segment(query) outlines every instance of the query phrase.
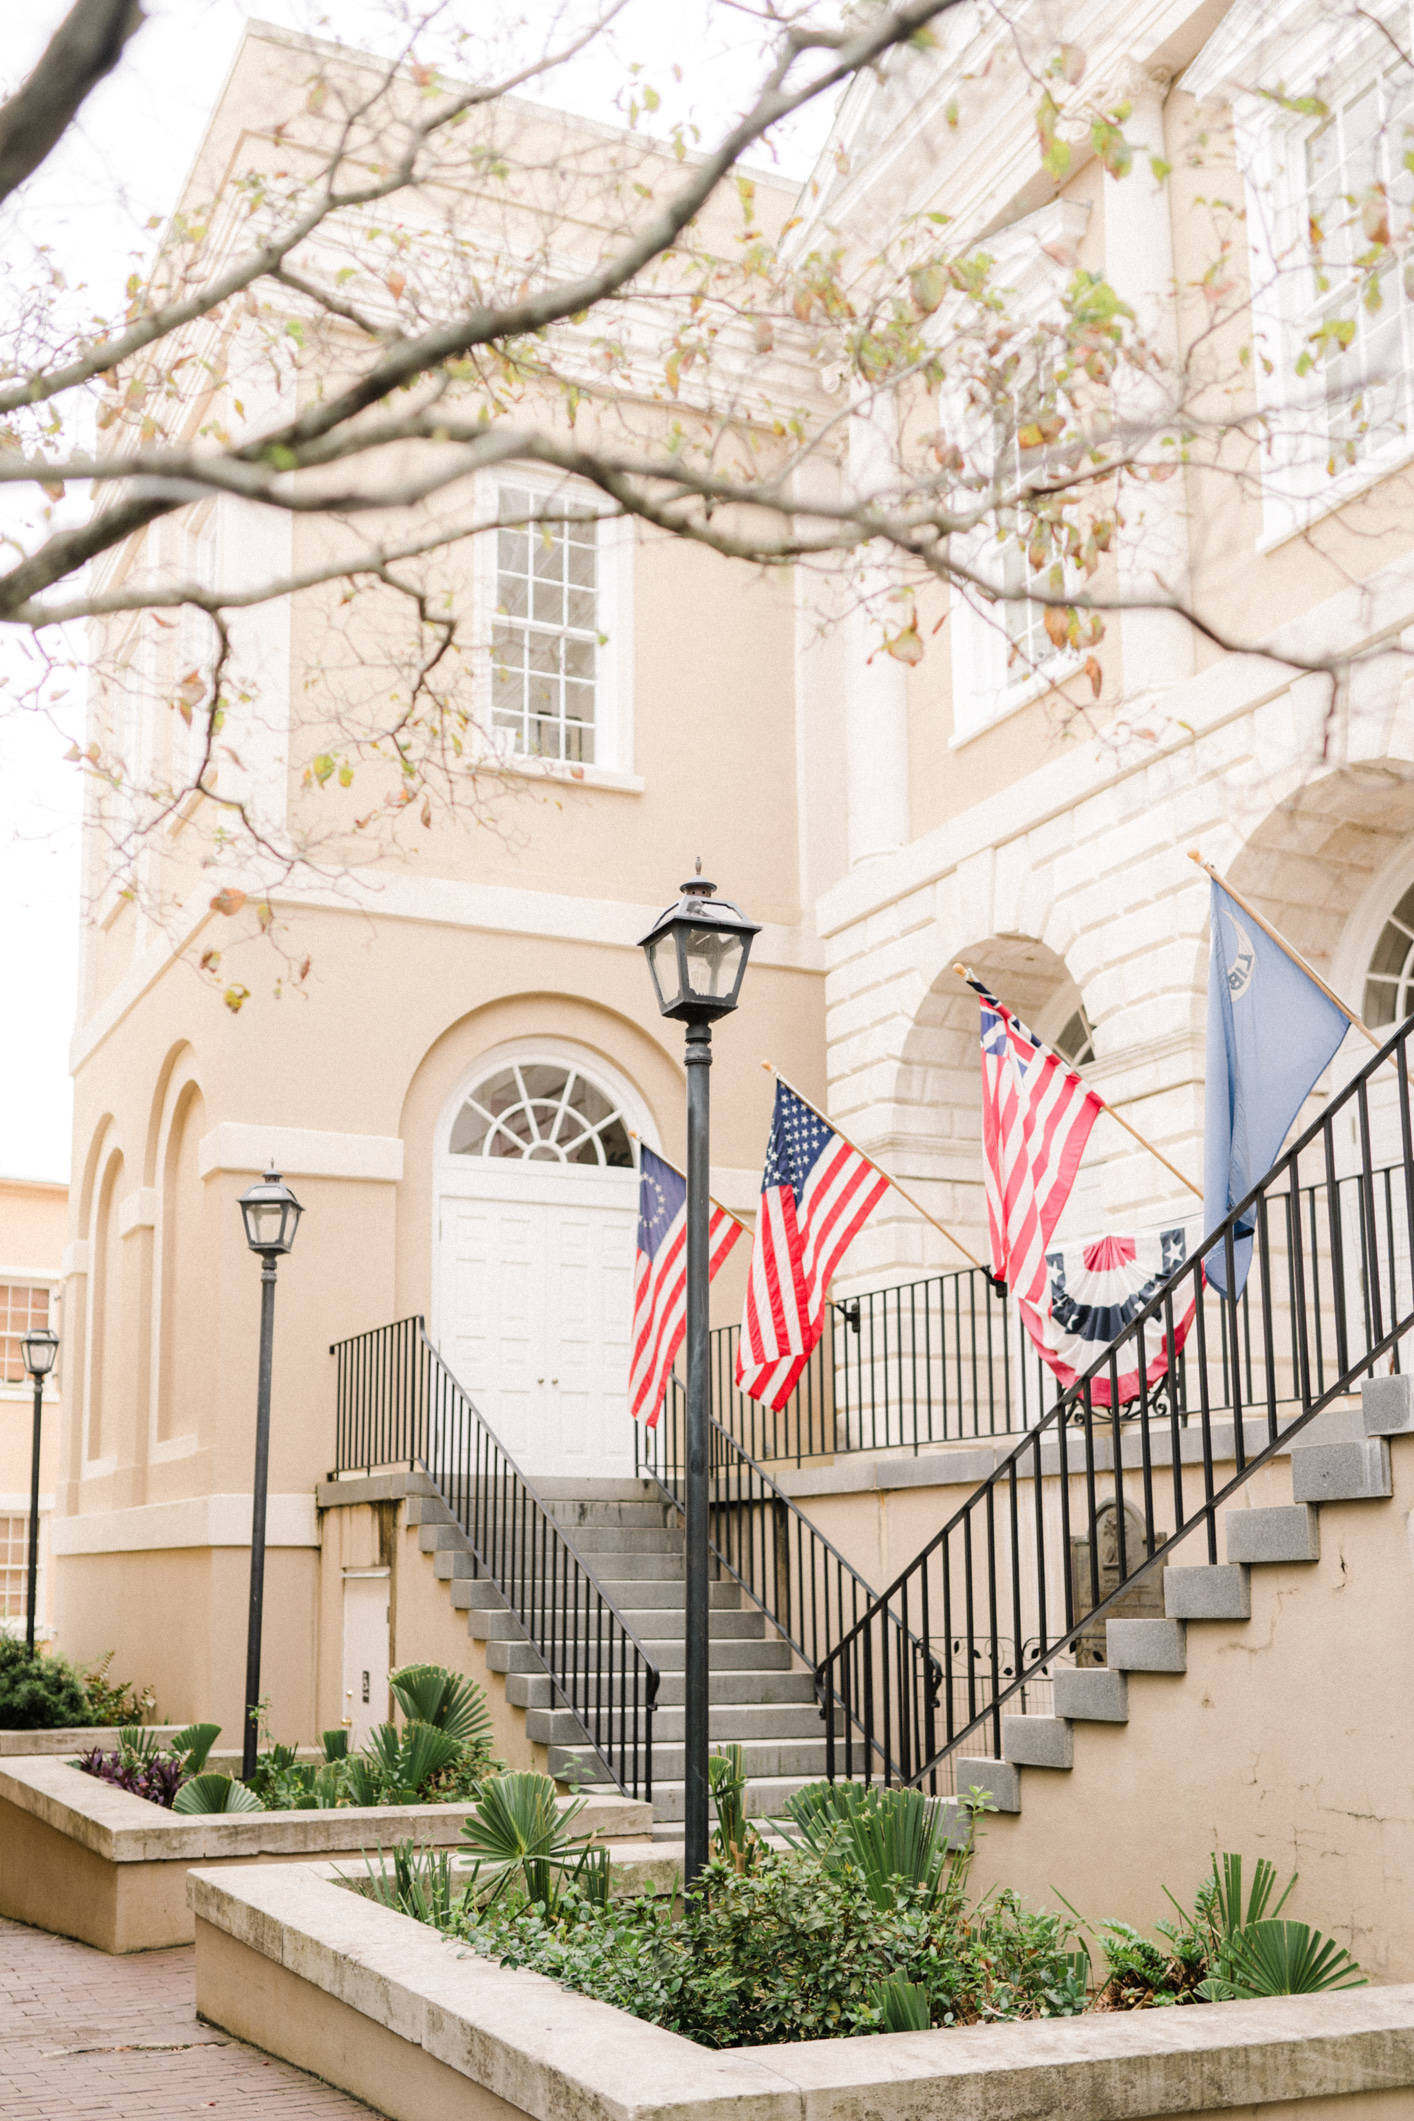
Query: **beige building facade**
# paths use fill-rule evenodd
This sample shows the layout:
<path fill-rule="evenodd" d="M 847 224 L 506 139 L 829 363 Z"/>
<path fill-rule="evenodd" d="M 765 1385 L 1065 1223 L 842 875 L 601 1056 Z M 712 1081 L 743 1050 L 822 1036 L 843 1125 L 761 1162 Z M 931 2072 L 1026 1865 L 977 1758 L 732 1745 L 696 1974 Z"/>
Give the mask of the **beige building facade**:
<path fill-rule="evenodd" d="M 339 1704 L 339 1626 L 316 1488 L 333 1464 L 333 1342 L 415 1313 L 526 1472 L 570 1480 L 632 1470 L 624 1390 L 639 1141 L 681 1157 L 685 1083 L 679 1034 L 656 1017 L 637 941 L 696 861 L 761 925 L 738 1014 L 716 1035 L 712 1160 L 719 1199 L 751 1212 L 770 1118 L 772 1060 L 981 1255 L 984 1239 L 975 1004 L 951 968 L 970 963 L 1184 1171 L 1201 1176 L 1207 893 L 1185 852 L 1200 845 L 1376 1026 L 1414 1007 L 1414 702 L 1399 654 L 1363 666 L 1340 697 L 1280 656 L 1414 640 L 1414 570 L 1405 449 L 1378 435 L 1317 488 L 1294 445 L 1271 476 L 1190 468 L 1154 485 L 1115 561 L 1121 587 L 1180 583 L 1213 625 L 1205 638 L 1168 612 L 1131 608 L 1111 623 L 1096 703 L 1069 662 L 1049 663 L 1024 604 L 997 621 L 940 591 L 918 598 L 927 654 L 913 669 L 877 653 L 867 614 L 806 568 L 758 573 L 649 531 L 593 520 L 532 546 L 503 532 L 460 587 L 499 617 L 490 713 L 502 731 L 484 819 L 408 836 L 375 863 L 308 868 L 271 895 L 278 931 L 310 972 L 277 992 L 264 939 L 219 910 L 195 867 L 176 928 L 104 881 L 112 820 L 93 819 L 64 1313 L 64 1437 L 53 1540 L 60 1640 L 76 1655 L 100 1654 L 120 1629 L 123 1667 L 155 1682 L 163 1716 L 239 1719 L 251 1494 L 259 1272 L 243 1241 L 237 1197 L 272 1159 L 306 1208 L 295 1249 L 279 1269 L 265 1661 L 276 1734 L 303 1738 Z M 1150 5 L 1096 11 L 1090 61 L 1131 103 L 1130 132 L 1172 170 L 1113 178 L 1079 145 L 1063 184 L 1042 167 L 1029 82 L 982 63 L 990 34 L 961 10 L 926 96 L 905 67 L 854 85 L 801 211 L 800 243 L 946 205 L 962 240 L 987 244 L 1019 300 L 1044 305 L 1061 260 L 1108 277 L 1181 363 L 1203 342 L 1187 290 L 1205 269 L 1214 192 L 1249 201 L 1230 271 L 1249 280 L 1259 328 L 1266 208 L 1290 211 L 1314 148 L 1243 93 L 1257 66 L 1325 82 L 1338 115 L 1389 72 L 1376 30 L 1332 58 L 1310 13 Z M 238 769 L 289 834 L 345 800 L 306 772 L 318 744 L 294 711 L 328 613 L 300 605 L 249 622 L 247 655 L 265 671 L 264 718 Z M 1142 1230 L 1199 1211 L 1156 1162 L 1102 1118 L 1065 1227 Z M 850 1254 L 846 1292 L 957 1268 L 944 1237 L 891 1199 Z M 212 126 L 210 164 L 270 121 L 290 40 L 252 30 Z M 248 563 L 253 526 L 226 500 L 175 534 L 206 540 L 223 576 Z M 534 627 L 559 643 L 554 701 L 532 692 Z M 843 469 L 867 477 L 879 414 L 859 408 Z M 105 633 L 103 667 L 129 671 L 162 642 Z M 250 991 L 237 1011 L 196 967 L 210 948 Z M 113 566 L 185 566 L 166 528 Z M 388 1566 L 371 1524 L 342 1581 Z M 740 1261 L 713 1291 L 716 1321 L 740 1310 Z M 149 863 L 191 862 L 176 829 Z M 172 742 L 170 713 L 131 740 Z M 777 183 L 770 210 L 783 221 L 797 202 Z M 296 525 L 295 560 L 318 533 Z"/>
<path fill-rule="evenodd" d="M 33 1385 L 26 1372 L 21 1341 L 27 1330 L 49 1328 L 62 1334 L 60 1291 L 67 1222 L 67 1189 L 61 1182 L 0 1178 L 0 1307 L 0 1530 L 0 1620 L 9 1633 L 23 1633 L 26 1621 L 33 1429 Z M 44 1386 L 41 1417 L 40 1518 L 35 1634 L 42 1640 L 53 1634 L 54 1592 L 51 1533 L 60 1458 L 63 1375 L 59 1369 Z"/>

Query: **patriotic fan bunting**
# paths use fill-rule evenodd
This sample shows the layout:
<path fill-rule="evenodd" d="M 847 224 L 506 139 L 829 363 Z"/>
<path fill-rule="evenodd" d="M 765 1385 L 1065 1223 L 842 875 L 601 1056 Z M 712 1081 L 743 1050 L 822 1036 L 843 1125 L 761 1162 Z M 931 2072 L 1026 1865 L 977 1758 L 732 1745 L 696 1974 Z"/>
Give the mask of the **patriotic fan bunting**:
<path fill-rule="evenodd" d="M 887 1178 L 782 1082 L 778 1081 L 735 1373 L 738 1385 L 774 1409 L 783 1407 L 822 1333 L 827 1287 L 846 1249 L 890 1183 Z"/>
<path fill-rule="evenodd" d="M 968 980 L 980 998 L 984 1165 L 993 1274 L 1023 1301 L 1040 1310 L 1047 1297 L 1046 1251 L 1073 1184 L 1088 1136 L 1104 1104 L 1070 1065 L 1044 1045 L 1022 1022 L 975 979 Z"/>
<path fill-rule="evenodd" d="M 635 1419 L 645 1416 L 649 1428 L 658 1424 L 669 1371 L 686 1332 L 686 1182 L 683 1176 L 645 1145 L 640 1150 L 640 1208 L 634 1286 L 630 1388 L 631 1411 Z M 743 1225 L 714 1204 L 709 1219 L 709 1281 L 743 1234 Z"/>
<path fill-rule="evenodd" d="M 1038 1353 L 1066 1388 L 1075 1382 L 1132 1321 L 1187 1256 L 1187 1231 L 1175 1226 L 1146 1237 L 1115 1236 L 1053 1248 L 1047 1254 L 1048 1302 L 1040 1308 L 1023 1299 L 1017 1303 L 1022 1322 Z M 1167 1318 L 1161 1310 L 1145 1329 L 1145 1386 L 1152 1389 L 1165 1374 L 1169 1360 Z M 1196 1311 L 1196 1279 L 1186 1282 L 1173 1313 L 1173 1351 L 1176 1356 L 1185 1344 Z M 1120 1405 L 1140 1396 L 1138 1339 L 1126 1345 L 1116 1380 Z M 1111 1406 L 1111 1377 L 1103 1372 L 1090 1387 L 1095 1406 Z"/>

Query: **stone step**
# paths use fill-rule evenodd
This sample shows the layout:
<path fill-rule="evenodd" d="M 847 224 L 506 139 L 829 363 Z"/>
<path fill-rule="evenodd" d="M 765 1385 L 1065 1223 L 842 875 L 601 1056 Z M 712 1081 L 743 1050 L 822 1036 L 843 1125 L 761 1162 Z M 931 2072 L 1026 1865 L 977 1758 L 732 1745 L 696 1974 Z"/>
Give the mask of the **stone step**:
<path fill-rule="evenodd" d="M 1113 1722 L 1127 1722 L 1129 1713 L 1127 1673 L 1104 1668 L 1062 1669 L 1053 1672 L 1053 1703 L 1056 1715 L 1071 1720 Z"/>
<path fill-rule="evenodd" d="M 809 1672 L 794 1672 L 790 1646 L 779 1639 L 737 1639 L 713 1636 L 709 1642 L 709 1669 L 715 1677 L 749 1680 L 767 1674 L 790 1678 L 793 1685 L 803 1681 L 813 1686 Z M 538 1673 L 544 1669 L 543 1662 L 528 1641 L 516 1640 L 488 1640 L 486 1654 L 489 1668 L 506 1673 Z M 685 1658 L 685 1642 L 680 1639 L 669 1641 L 660 1640 L 647 1644 L 651 1660 L 663 1675 L 662 1685 L 681 1684 Z"/>
<path fill-rule="evenodd" d="M 817 1775 L 797 1776 L 758 1776 L 749 1781 L 744 1794 L 745 1812 L 750 1819 L 767 1819 L 782 1816 L 791 1797 L 811 1782 L 821 1778 Z M 655 1819 L 666 1824 L 681 1823 L 685 1816 L 685 1785 L 679 1777 L 659 1778 L 656 1751 L 653 1797 Z M 709 1801 L 709 1811 L 715 1818 L 715 1812 Z"/>
<path fill-rule="evenodd" d="M 1073 1767 L 1073 1742 L 1070 1722 L 1060 1716 L 1021 1715 L 1013 1716 L 1003 1715 L 1001 1722 L 1003 1760 L 1013 1765 L 1068 1770 Z"/>
<path fill-rule="evenodd" d="M 958 1794 L 965 1794 L 977 1787 L 991 1795 L 997 1812 L 1019 1813 L 1021 1807 L 1019 1769 L 1013 1763 L 983 1756 L 958 1756 L 955 1761 L 955 1786 Z"/>
<path fill-rule="evenodd" d="M 450 1603 L 455 1610 L 469 1610 L 475 1608 L 486 1610 L 505 1610 L 505 1601 L 495 1584 L 485 1577 L 458 1576 L 449 1581 Z"/>
<path fill-rule="evenodd" d="M 1106 1623 L 1106 1661 L 1111 1670 L 1121 1672 L 1183 1673 L 1186 1669 L 1185 1623 L 1170 1619 L 1110 1619 Z"/>
<path fill-rule="evenodd" d="M 577 1504 L 564 1502 L 548 1504 L 549 1513 L 571 1538 L 576 1538 L 580 1529 L 607 1528 L 669 1528 L 674 1521 L 681 1522 L 676 1513 L 661 1498 L 630 1501 L 588 1502 Z"/>
<path fill-rule="evenodd" d="M 644 1645 L 651 1662 L 675 1662 L 667 1647 L 675 1643 L 681 1648 L 685 1635 L 685 1610 L 680 1606 L 620 1611 L 630 1629 Z M 709 1611 L 709 1639 L 744 1641 L 765 1637 L 765 1616 L 755 1609 L 738 1610 L 716 1609 Z M 525 1638 L 526 1631 L 509 1611 L 473 1610 L 468 1613 L 468 1632 L 480 1640 L 513 1642 Z"/>
<path fill-rule="evenodd" d="M 1223 1515 L 1227 1561 L 1249 1565 L 1282 1562 L 1313 1562 L 1319 1559 L 1320 1545 L 1317 1509 L 1306 1503 L 1226 1510 Z"/>
<path fill-rule="evenodd" d="M 810 1703 L 816 1714 L 814 1682 L 811 1673 L 781 1670 L 747 1671 L 723 1671 L 712 1667 L 709 1673 L 709 1699 L 713 1705 L 790 1704 Z M 506 1698 L 517 1706 L 544 1708 L 554 1706 L 552 1681 L 536 1664 L 507 1671 Z M 681 1707 L 685 1697 L 685 1675 L 680 1671 L 661 1672 L 657 1702 L 659 1711 Z M 610 1689 L 610 1699 L 622 1698 L 616 1684 Z"/>
<path fill-rule="evenodd" d="M 775 1741 L 824 1739 L 825 1724 L 815 1703 L 722 1704 L 711 1700 L 708 1713 L 709 1740 L 714 1743 L 740 1742 L 746 1745 Z M 568 1708 L 528 1708 L 526 1719 L 527 1735 L 537 1743 L 571 1745 L 580 1742 L 584 1726 Z M 685 1737 L 685 1707 L 669 1706 L 656 1709 L 653 1716 L 653 1743 L 655 1758 L 662 1745 L 681 1745 Z M 617 1740 L 624 1723 L 619 1711 L 613 1709 L 606 1718 L 606 1727 Z M 642 1738 L 644 1710 L 640 1709 L 637 1720 L 639 1734 Z M 631 1730 L 635 1719 L 630 1709 L 628 1721 Z"/>
<path fill-rule="evenodd" d="M 658 1579 L 682 1584 L 684 1575 L 684 1556 L 679 1542 L 678 1551 L 625 1551 L 616 1549 L 605 1552 L 586 1546 L 583 1552 L 596 1577 L 605 1584 Z M 717 1565 L 709 1555 L 709 1577 L 717 1578 Z"/>
<path fill-rule="evenodd" d="M 823 1735 L 817 1740 L 743 1742 L 744 1766 L 749 1779 L 797 1777 L 803 1781 L 822 1779 L 826 1771 L 826 1743 Z M 585 1781 L 605 1779 L 602 1767 L 591 1750 L 555 1745 L 549 1751 L 549 1772 L 562 1781 L 577 1763 Z M 652 1756 L 655 1789 L 660 1777 L 666 1782 L 680 1782 L 684 1774 L 684 1746 L 654 1742 Z"/>
<path fill-rule="evenodd" d="M 591 1526 L 574 1528 L 574 1545 L 587 1556 L 615 1553 L 633 1554 L 670 1553 L 681 1557 L 684 1549 L 683 1530 L 657 1526 Z"/>
<path fill-rule="evenodd" d="M 1297 1505 L 1339 1501 L 1387 1499 L 1393 1494 L 1389 1445 L 1383 1435 L 1352 1441 L 1293 1446 L 1290 1455 L 1293 1498 Z"/>
<path fill-rule="evenodd" d="M 418 1537 L 419 1550 L 424 1553 L 435 1553 L 445 1549 L 466 1551 L 467 1543 L 464 1533 L 448 1516 L 441 1521 L 423 1522 L 420 1527 Z"/>
<path fill-rule="evenodd" d="M 1360 1391 L 1363 1425 L 1367 1436 L 1386 1436 L 1414 1430 L 1414 1377 L 1399 1375 L 1362 1380 Z"/>
<path fill-rule="evenodd" d="M 675 1579 L 633 1578 L 603 1575 L 598 1579 L 605 1593 L 617 1610 L 684 1607 L 686 1599 L 685 1583 L 680 1575 Z M 709 1605 L 714 1609 L 734 1609 L 740 1607 L 743 1595 L 739 1585 L 730 1580 L 709 1581 Z"/>
<path fill-rule="evenodd" d="M 1228 1564 L 1170 1567 L 1164 1571 L 1165 1613 L 1170 1620 L 1246 1620 L 1250 1618 L 1250 1571 L 1246 1565 Z"/>

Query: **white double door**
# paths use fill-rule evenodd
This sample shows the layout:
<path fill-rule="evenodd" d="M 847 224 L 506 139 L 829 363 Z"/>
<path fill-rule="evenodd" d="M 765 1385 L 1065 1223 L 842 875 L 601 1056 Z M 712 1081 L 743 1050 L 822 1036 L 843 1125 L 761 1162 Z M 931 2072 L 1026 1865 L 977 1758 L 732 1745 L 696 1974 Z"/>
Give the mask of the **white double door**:
<path fill-rule="evenodd" d="M 440 1192 L 437 1338 L 444 1358 L 508 1452 L 528 1475 L 622 1476 L 633 1471 L 633 1427 L 628 1405 L 630 1313 L 638 1186 L 636 1173 L 477 1159 L 469 1171 L 445 1175 Z"/>

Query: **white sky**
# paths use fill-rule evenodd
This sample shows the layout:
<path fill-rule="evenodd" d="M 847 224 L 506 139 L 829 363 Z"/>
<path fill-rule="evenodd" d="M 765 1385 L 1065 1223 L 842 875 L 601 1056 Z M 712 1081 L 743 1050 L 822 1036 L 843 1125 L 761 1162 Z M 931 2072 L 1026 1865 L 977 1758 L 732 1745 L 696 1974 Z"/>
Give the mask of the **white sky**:
<path fill-rule="evenodd" d="M 88 99 L 75 134 L 21 193 L 6 221 L 0 269 L 23 273 L 30 241 L 52 243 L 72 286 L 86 281 L 97 309 L 106 310 L 148 241 L 143 224 L 169 207 L 189 165 L 247 19 L 269 20 L 387 48 L 390 9 L 376 0 L 345 0 L 331 16 L 296 0 L 147 0 L 148 16 L 116 72 Z M 58 712 L 62 726 L 0 711 L 0 988 L 9 997 L 7 1036 L 0 1048 L 0 1174 L 64 1178 L 69 1176 L 72 1098 L 67 1059 L 75 1009 L 79 920 L 77 772 L 62 756 L 82 720 L 81 676 Z M 748 16 L 705 0 L 629 0 L 607 43 L 542 84 L 543 99 L 616 123 L 615 98 L 635 61 L 664 98 L 661 116 L 696 115 L 708 140 L 756 77 L 756 33 Z M 7 9 L 0 92 L 8 95 L 28 71 L 67 10 L 68 0 L 34 0 Z M 503 36 L 541 41 L 561 14 L 556 0 L 530 0 L 523 13 L 503 0 L 447 0 L 446 18 L 497 26 Z M 829 119 L 823 108 L 802 120 L 779 149 L 782 169 L 803 176 Z M 26 685 L 22 644 L 0 632 L 0 683 L 14 695 Z"/>

